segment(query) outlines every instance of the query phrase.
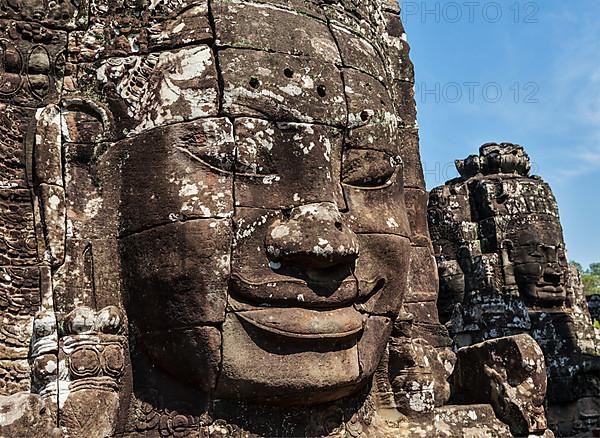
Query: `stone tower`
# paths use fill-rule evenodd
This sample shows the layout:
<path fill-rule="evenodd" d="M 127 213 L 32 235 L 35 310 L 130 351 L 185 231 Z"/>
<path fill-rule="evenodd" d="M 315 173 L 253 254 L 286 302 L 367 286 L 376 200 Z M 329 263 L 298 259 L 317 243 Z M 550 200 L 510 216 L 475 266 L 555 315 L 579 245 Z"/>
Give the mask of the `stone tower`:
<path fill-rule="evenodd" d="M 521 333 L 530 333 L 544 350 L 548 375 L 548 414 L 552 428 L 557 434 L 568 436 L 578 432 L 587 433 L 598 427 L 599 373 L 598 346 L 577 270 L 568 266 L 557 203 L 549 186 L 540 178 L 529 174 L 531 166 L 529 157 L 521 146 L 507 143 L 499 144 L 492 143 L 481 146 L 479 154 L 456 162 L 460 177 L 431 191 L 428 210 L 429 224 L 437 260 L 440 279 L 439 309 L 442 320 L 448 328 L 458 348 L 486 340 Z"/>

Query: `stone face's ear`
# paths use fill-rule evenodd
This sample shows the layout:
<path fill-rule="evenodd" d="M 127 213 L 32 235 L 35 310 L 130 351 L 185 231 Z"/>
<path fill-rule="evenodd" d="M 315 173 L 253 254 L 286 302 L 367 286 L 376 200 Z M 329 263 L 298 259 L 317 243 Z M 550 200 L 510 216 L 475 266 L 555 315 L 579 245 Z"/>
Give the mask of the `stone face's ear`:
<path fill-rule="evenodd" d="M 113 306 L 97 309 L 108 304 L 120 305 L 119 289 L 103 275 L 111 243 L 116 241 L 116 229 L 107 218 L 115 208 L 110 208 L 104 192 L 107 178 L 98 169 L 101 156 L 114 132 L 110 113 L 94 102 L 71 98 L 56 105 L 49 105 L 37 111 L 32 132 L 27 143 L 28 166 L 28 180 L 32 189 L 38 225 L 36 232 L 43 259 L 44 270 L 42 310 L 34 319 L 30 356 L 32 375 L 32 390 L 42 398 L 46 407 L 64 433 L 74 437 L 103 437 L 115 434 L 128 405 L 130 390 L 130 373 L 126 318 L 122 310 Z"/>
<path fill-rule="evenodd" d="M 110 220 L 116 214 L 114 204 L 109 205 L 106 198 L 115 199 L 114 188 L 109 196 L 105 195 L 107 186 L 114 187 L 117 179 L 114 174 L 106 177 L 106 168 L 99 169 L 103 163 L 102 157 L 114 135 L 114 126 L 110 112 L 102 106 L 92 101 L 76 98 L 70 98 L 37 110 L 26 140 L 26 164 L 28 180 L 33 199 L 37 248 L 41 261 L 48 273 L 43 287 L 53 299 L 42 309 L 60 312 L 70 312 L 76 305 L 88 305 L 95 308 L 117 303 L 117 299 L 105 299 L 95 302 L 95 295 L 115 296 L 119 289 L 113 283 L 100 278 L 107 269 L 103 259 L 113 257 L 103 255 L 113 249 L 108 242 L 116 233 L 110 228 L 116 220 Z M 96 292 L 97 282 L 110 291 Z"/>
<path fill-rule="evenodd" d="M 35 118 L 35 129 L 33 143 L 31 176 L 35 198 L 39 212 L 44 248 L 44 261 L 55 267 L 59 266 L 64 262 L 65 248 L 66 218 L 65 195 L 63 173 L 62 135 L 61 128 L 61 109 L 56 105 L 50 105 L 37 111 Z"/>
<path fill-rule="evenodd" d="M 456 260 L 441 260 L 441 257 L 438 261 L 439 287 L 439 291 L 437 304 L 441 319 L 445 322 L 450 319 L 456 304 L 463 302 L 465 294 L 465 275 L 461 268 L 460 263 Z"/>
<path fill-rule="evenodd" d="M 501 252 L 502 269 L 503 277 L 503 289 L 504 291 L 513 295 L 518 296 L 519 293 L 514 271 L 512 256 L 512 252 L 514 248 L 513 242 L 510 240 L 503 240 L 500 246 Z"/>
<path fill-rule="evenodd" d="M 64 167 L 65 159 L 65 143 L 87 143 L 92 144 L 107 140 L 113 133 L 112 122 L 109 113 L 100 106 L 92 102 L 79 99 L 69 99 L 57 105 L 52 104 L 38 110 L 35 116 L 34 126 L 27 147 L 31 156 L 28 160 L 28 176 L 34 192 L 36 205 L 41 226 L 39 239 L 42 245 L 43 260 L 55 269 L 64 263 L 67 226 L 67 218 L 66 181 L 67 171 Z"/>

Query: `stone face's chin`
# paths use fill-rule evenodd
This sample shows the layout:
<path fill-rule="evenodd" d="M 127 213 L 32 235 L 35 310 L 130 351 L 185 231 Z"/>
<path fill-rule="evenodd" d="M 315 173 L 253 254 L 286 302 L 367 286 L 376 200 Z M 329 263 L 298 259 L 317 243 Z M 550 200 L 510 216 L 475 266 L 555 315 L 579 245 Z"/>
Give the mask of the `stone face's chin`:
<path fill-rule="evenodd" d="M 306 405 L 339 399 L 354 392 L 362 379 L 359 366 L 358 343 L 363 327 L 359 314 L 354 316 L 352 308 L 331 312 L 321 320 L 317 320 L 316 315 L 302 309 L 268 309 L 270 310 L 228 313 L 223 329 L 223 358 L 221 374 L 217 387 L 216 395 L 221 398 L 236 399 L 265 403 L 282 402 L 298 405 Z M 324 332 L 325 336 L 319 336 L 316 332 Z M 286 318 L 299 318 L 292 322 Z"/>

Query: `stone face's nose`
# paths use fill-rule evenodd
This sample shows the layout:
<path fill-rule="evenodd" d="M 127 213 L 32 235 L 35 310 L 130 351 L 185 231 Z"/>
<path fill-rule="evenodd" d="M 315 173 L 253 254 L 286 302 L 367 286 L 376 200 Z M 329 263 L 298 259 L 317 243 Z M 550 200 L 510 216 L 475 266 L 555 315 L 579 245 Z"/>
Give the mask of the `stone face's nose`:
<path fill-rule="evenodd" d="M 280 266 L 316 268 L 321 269 L 343 264 L 353 264 L 359 254 L 358 237 L 342 222 L 342 218 L 336 206 L 331 203 L 318 203 L 294 208 L 285 218 L 276 220 L 269 229 L 265 240 L 266 252 L 272 266 L 276 269 Z"/>

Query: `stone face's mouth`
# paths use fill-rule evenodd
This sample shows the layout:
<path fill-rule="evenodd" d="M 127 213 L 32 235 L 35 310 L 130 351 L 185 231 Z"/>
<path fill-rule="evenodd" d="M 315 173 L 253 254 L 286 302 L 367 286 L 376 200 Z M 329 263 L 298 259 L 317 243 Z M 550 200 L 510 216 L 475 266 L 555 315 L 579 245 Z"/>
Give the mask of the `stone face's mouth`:
<path fill-rule="evenodd" d="M 384 292 L 386 281 L 382 278 L 377 278 L 363 284 L 364 291 L 359 295 L 355 278 L 346 279 L 334 294 L 319 296 L 311 292 L 309 287 L 296 279 L 291 281 L 260 284 L 255 284 L 256 289 L 251 290 L 252 295 L 247 288 L 249 283 L 234 277 L 230 290 L 228 308 L 242 321 L 260 330 L 284 337 L 298 339 L 342 339 L 357 335 L 363 330 L 367 315 L 356 310 L 356 306 L 369 300 L 374 299 Z"/>
<path fill-rule="evenodd" d="M 259 308 L 255 310 L 247 310 L 234 312 L 240 319 L 262 330 L 285 337 L 300 339 L 340 339 L 355 335 L 362 331 L 366 317 L 351 307 L 342 308 L 333 310 L 311 310 L 299 308 L 276 308 Z"/>
<path fill-rule="evenodd" d="M 289 278 L 284 281 L 277 279 L 253 282 L 238 274 L 233 274 L 230 279 L 229 290 L 229 296 L 237 303 L 247 303 L 258 309 L 264 308 L 279 307 L 285 308 L 294 307 L 316 310 L 334 310 L 363 303 L 379 296 L 386 291 L 386 281 L 384 277 L 378 276 L 369 279 L 357 278 L 353 275 L 345 278 L 341 281 L 318 284 L 295 278 Z"/>
<path fill-rule="evenodd" d="M 354 277 L 347 277 L 341 280 L 326 282 L 314 282 L 296 278 L 287 278 L 283 281 L 276 278 L 270 281 L 266 279 L 259 282 L 253 282 L 238 274 L 233 274 L 230 279 L 230 295 L 245 302 L 254 303 L 258 308 L 271 307 L 298 307 L 319 310 L 331 310 L 353 305 L 358 297 L 358 287 Z"/>
<path fill-rule="evenodd" d="M 564 288 L 560 285 L 557 285 L 545 283 L 539 283 L 538 282 L 537 287 L 539 291 L 545 294 L 561 294 L 564 292 Z"/>

